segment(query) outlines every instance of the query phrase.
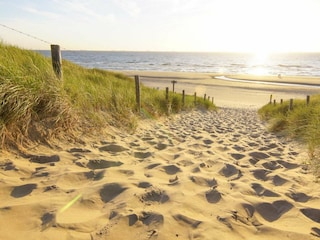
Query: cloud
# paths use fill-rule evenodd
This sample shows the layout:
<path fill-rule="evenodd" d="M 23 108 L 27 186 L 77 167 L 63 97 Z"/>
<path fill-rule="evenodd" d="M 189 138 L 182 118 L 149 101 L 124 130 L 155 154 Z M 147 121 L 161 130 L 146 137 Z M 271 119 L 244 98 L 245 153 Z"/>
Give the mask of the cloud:
<path fill-rule="evenodd" d="M 25 6 L 27 7 L 22 7 L 22 10 L 29 13 L 38 15 L 43 16 L 50 19 L 56 19 L 60 17 L 60 15 L 56 13 L 42 10 L 39 10 L 35 8 L 30 6 Z"/>
<path fill-rule="evenodd" d="M 115 19 L 115 15 L 112 13 L 108 13 L 107 7 L 106 3 L 100 0 L 91 1 L 75 0 L 53 0 L 56 4 L 60 5 L 60 9 L 67 14 L 72 14 L 77 16 L 77 19 L 84 19 L 90 22 L 94 21 L 105 22 L 113 22 Z"/>
<path fill-rule="evenodd" d="M 123 11 L 127 14 L 133 17 L 136 17 L 140 15 L 141 11 L 141 7 L 136 1 L 130 0 L 113 0 L 113 3 L 117 6 Z"/>

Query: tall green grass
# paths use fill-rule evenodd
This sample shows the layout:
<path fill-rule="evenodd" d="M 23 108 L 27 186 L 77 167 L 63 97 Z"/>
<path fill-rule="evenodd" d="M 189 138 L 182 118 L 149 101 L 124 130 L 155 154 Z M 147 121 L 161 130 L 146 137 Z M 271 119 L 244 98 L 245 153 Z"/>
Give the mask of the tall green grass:
<path fill-rule="evenodd" d="M 293 109 L 289 111 L 289 101 L 285 101 L 283 104 L 279 104 L 275 106 L 272 104 L 268 104 L 259 109 L 259 113 L 261 117 L 269 122 L 271 131 L 278 132 L 282 132 L 291 137 L 303 142 L 307 145 L 309 152 L 309 161 L 316 176 L 319 177 L 320 175 L 320 95 L 311 96 L 311 100 L 308 107 L 305 100 L 294 100 Z"/>
<path fill-rule="evenodd" d="M 160 116 L 195 108 L 194 97 L 187 96 L 185 106 L 182 105 L 182 95 L 170 93 L 169 100 L 165 100 L 165 92 L 142 86 L 141 93 L 142 114 L 136 110 L 134 81 L 124 75 L 97 69 L 87 69 L 67 61 L 63 61 L 63 80 L 59 82 L 52 69 L 51 60 L 37 53 L 0 43 L 0 135 L 1 147 L 25 146 L 32 142 L 46 143 L 53 137 L 59 137 L 66 136 L 73 137 L 75 133 L 85 133 L 97 131 L 112 126 L 130 131 L 134 131 L 138 123 L 138 119 L 142 117 L 156 118 Z M 198 98 L 196 107 L 211 109 L 216 108 L 213 104 Z M 167 110 L 170 105 L 171 112 Z"/>

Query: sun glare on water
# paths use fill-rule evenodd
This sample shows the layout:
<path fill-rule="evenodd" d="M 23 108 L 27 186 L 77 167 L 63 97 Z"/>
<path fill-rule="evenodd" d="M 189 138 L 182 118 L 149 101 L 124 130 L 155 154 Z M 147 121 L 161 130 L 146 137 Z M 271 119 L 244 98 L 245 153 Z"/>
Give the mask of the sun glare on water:
<path fill-rule="evenodd" d="M 250 62 L 251 70 L 250 68 L 249 74 L 258 75 L 267 75 L 268 69 L 267 71 L 266 65 L 269 55 L 270 54 L 266 51 L 258 51 L 254 53 L 253 54 L 252 59 Z"/>

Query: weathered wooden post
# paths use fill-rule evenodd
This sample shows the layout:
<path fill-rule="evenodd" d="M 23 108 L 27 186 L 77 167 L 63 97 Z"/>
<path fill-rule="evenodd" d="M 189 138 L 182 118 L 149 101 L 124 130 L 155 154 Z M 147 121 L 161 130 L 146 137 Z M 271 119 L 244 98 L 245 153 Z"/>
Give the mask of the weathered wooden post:
<path fill-rule="evenodd" d="M 140 114 L 141 111 L 141 100 L 140 85 L 140 77 L 137 75 L 135 75 L 135 81 L 136 95 L 136 99 L 137 109 Z"/>
<path fill-rule="evenodd" d="M 194 96 L 194 103 L 196 106 L 196 101 L 197 95 L 195 91 Z"/>
<path fill-rule="evenodd" d="M 170 115 L 171 111 L 171 105 L 169 101 L 169 87 L 166 87 L 166 102 L 167 110 L 167 114 Z"/>
<path fill-rule="evenodd" d="M 276 106 L 276 99 L 274 99 L 274 106 Z"/>
<path fill-rule="evenodd" d="M 178 82 L 174 80 L 170 82 L 173 84 L 173 94 L 175 91 L 175 84 Z"/>
<path fill-rule="evenodd" d="M 307 107 L 309 105 L 310 101 L 310 97 L 311 96 L 307 95 L 306 100 Z"/>
<path fill-rule="evenodd" d="M 280 102 L 281 106 L 283 103 L 283 99 L 281 99 Z"/>
<path fill-rule="evenodd" d="M 206 94 L 204 94 L 204 101 L 206 101 Z"/>
<path fill-rule="evenodd" d="M 210 96 L 209 95 L 207 99 L 208 99 L 209 102 L 210 100 Z"/>
<path fill-rule="evenodd" d="M 290 99 L 289 109 L 290 111 L 293 110 L 293 99 Z"/>
<path fill-rule="evenodd" d="M 182 93 L 182 106 L 186 105 L 185 104 L 185 90 L 183 90 Z"/>
<path fill-rule="evenodd" d="M 166 101 L 168 104 L 169 98 L 169 87 L 166 87 Z"/>
<path fill-rule="evenodd" d="M 214 104 L 214 97 L 212 97 L 212 104 Z"/>
<path fill-rule="evenodd" d="M 272 102 L 272 95 L 271 93 L 270 98 L 269 104 L 273 103 Z"/>
<path fill-rule="evenodd" d="M 62 59 L 61 55 L 60 46 L 58 45 L 51 45 L 51 51 L 52 63 L 53 69 L 55 73 L 59 80 L 62 80 Z"/>

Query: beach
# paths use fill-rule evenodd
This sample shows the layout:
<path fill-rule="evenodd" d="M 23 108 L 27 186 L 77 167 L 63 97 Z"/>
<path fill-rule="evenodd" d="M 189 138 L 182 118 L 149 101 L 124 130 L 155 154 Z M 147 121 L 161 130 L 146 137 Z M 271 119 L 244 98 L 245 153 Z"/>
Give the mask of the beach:
<path fill-rule="evenodd" d="M 313 77 L 289 76 L 269 76 L 239 75 L 225 75 L 233 80 L 247 80 L 250 82 L 229 81 L 218 79 L 224 75 L 212 73 L 167 72 L 133 71 L 123 71 L 123 73 L 131 77 L 139 74 L 141 82 L 147 86 L 164 90 L 167 86 L 172 91 L 172 81 L 178 81 L 175 85 L 175 92 L 180 93 L 185 90 L 186 94 L 192 95 L 196 92 L 198 96 L 204 96 L 205 93 L 207 97 L 214 97 L 214 103 L 221 107 L 249 108 L 256 109 L 270 102 L 270 95 L 279 103 L 281 99 L 288 100 L 292 98 L 305 99 L 307 95 L 318 94 L 320 89 L 320 78 Z M 284 85 L 275 85 L 281 83 L 292 84 L 296 86 Z"/>
<path fill-rule="evenodd" d="M 315 178 L 306 166 L 308 159 L 307 148 L 294 141 L 267 131 L 267 125 L 258 118 L 257 109 L 270 101 L 270 95 L 279 102 L 283 99 L 298 98 L 304 99 L 308 95 L 318 93 L 320 89 L 316 87 L 267 84 L 261 82 L 270 82 L 317 85 L 320 79 L 283 76 L 279 77 L 227 76 L 233 79 L 244 79 L 252 82 L 229 81 L 217 78 L 218 74 L 202 73 L 185 73 L 122 71 L 129 76 L 139 75 L 142 83 L 147 86 L 161 89 L 172 88 L 172 81 L 177 81 L 174 91 L 193 95 L 195 91 L 198 96 L 210 96 L 218 107 L 217 111 L 193 111 L 156 119 L 142 119 L 135 133 L 128 133 L 110 127 L 107 134 L 82 138 L 76 142 L 52 141 L 51 147 L 38 145 L 26 150 L 24 155 L 2 152 L 0 158 L 0 239 L 88 239 L 92 240 L 113 239 L 203 239 L 207 240 L 222 239 L 320 239 L 320 190 Z"/>

